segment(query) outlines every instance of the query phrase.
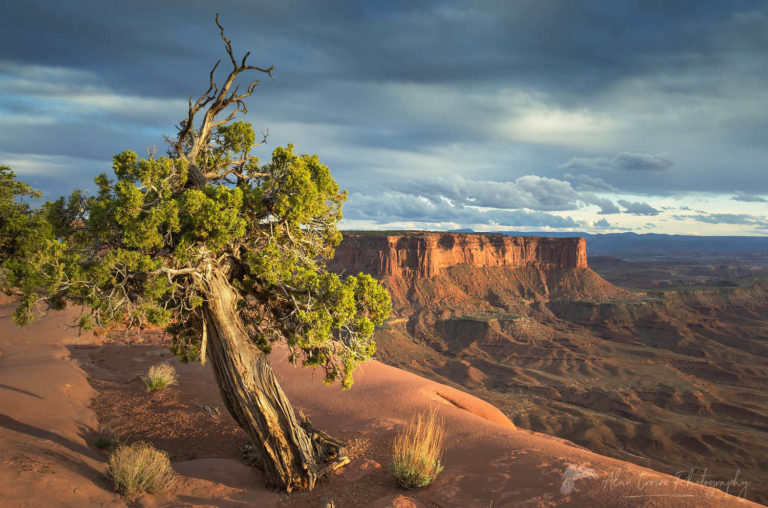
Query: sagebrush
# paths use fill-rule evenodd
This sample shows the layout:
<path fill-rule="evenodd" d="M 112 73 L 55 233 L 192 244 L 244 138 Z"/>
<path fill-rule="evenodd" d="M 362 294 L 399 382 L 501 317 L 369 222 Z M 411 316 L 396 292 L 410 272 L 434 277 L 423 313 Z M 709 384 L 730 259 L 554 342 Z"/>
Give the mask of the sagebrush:
<path fill-rule="evenodd" d="M 423 488 L 432 483 L 443 469 L 441 462 L 445 437 L 445 429 L 443 421 L 439 418 L 436 411 L 428 413 L 419 413 L 412 418 L 400 433 L 394 438 L 392 466 L 393 472 L 399 484 L 405 488 L 412 489 Z"/>
<path fill-rule="evenodd" d="M 170 363 L 164 362 L 150 367 L 148 372 L 143 378 L 147 391 L 151 391 L 178 383 L 175 368 Z"/>
<path fill-rule="evenodd" d="M 144 493 L 154 493 L 172 484 L 175 476 L 167 453 L 156 449 L 146 442 L 138 442 L 128 446 L 124 445 L 119 447 L 109 455 L 107 474 L 114 484 L 114 488 L 128 499 L 132 500 Z"/>
<path fill-rule="evenodd" d="M 118 435 L 116 431 L 110 427 L 106 425 L 99 424 L 97 431 L 97 435 L 95 443 L 97 447 L 103 449 L 110 448 L 116 446 L 120 444 L 120 440 Z"/>

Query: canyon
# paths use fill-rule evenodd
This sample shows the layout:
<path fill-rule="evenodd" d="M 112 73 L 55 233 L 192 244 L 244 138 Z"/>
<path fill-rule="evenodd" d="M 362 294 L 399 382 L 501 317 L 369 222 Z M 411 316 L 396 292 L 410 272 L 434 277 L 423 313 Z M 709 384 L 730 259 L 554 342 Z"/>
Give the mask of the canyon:
<path fill-rule="evenodd" d="M 768 365 L 768 279 L 749 276 L 729 285 L 676 288 L 623 288 L 604 279 L 589 267 L 584 238 L 513 237 L 498 235 L 409 232 L 385 233 L 347 233 L 328 268 L 349 274 L 365 271 L 380 279 L 392 295 L 394 315 L 377 333 L 378 355 L 381 361 L 465 390 L 499 407 L 518 427 L 561 437 L 596 452 L 683 477 L 702 475 L 726 490 L 734 478 L 750 482 L 745 496 L 763 503 L 768 502 Z"/>
<path fill-rule="evenodd" d="M 390 290 L 395 312 L 377 332 L 378 359 L 361 365 L 350 390 L 325 386 L 317 372 L 292 366 L 287 347 L 277 346 L 271 356 L 272 368 L 296 409 L 346 444 L 352 463 L 316 486 L 315 491 L 280 494 L 265 486 L 262 472 L 243 463 L 241 451 L 248 438 L 226 411 L 209 362 L 182 364 L 169 352 L 170 336 L 159 329 L 126 330 L 122 326 L 101 334 L 76 330 L 79 307 L 50 312 L 27 328 L 15 327 L 10 318 L 17 300 L 0 297 L 0 445 L 7 459 L 0 469 L 0 506 L 128 506 L 104 477 L 106 453 L 95 446 L 99 426 L 107 426 L 127 442 L 146 441 L 169 454 L 177 475 L 174 485 L 152 495 L 146 494 L 129 506 L 322 506 L 333 500 L 336 506 L 673 506 L 677 507 L 752 506 L 766 502 L 768 377 L 768 281 L 755 276 L 726 285 L 676 289 L 664 285 L 644 290 L 622 288 L 591 270 L 583 239 L 418 233 L 347 233 L 330 268 L 343 273 L 373 272 Z M 443 471 L 432 487 L 418 491 L 402 491 L 388 468 L 393 436 L 414 413 L 435 409 L 448 429 Z M 148 394 L 140 377 L 159 361 L 172 362 L 179 376 L 178 384 Z M 659 267 L 644 265 L 644 275 L 632 281 L 659 280 Z M 639 266 L 603 258 L 612 269 Z M 709 274 L 702 267 L 684 273 Z"/>

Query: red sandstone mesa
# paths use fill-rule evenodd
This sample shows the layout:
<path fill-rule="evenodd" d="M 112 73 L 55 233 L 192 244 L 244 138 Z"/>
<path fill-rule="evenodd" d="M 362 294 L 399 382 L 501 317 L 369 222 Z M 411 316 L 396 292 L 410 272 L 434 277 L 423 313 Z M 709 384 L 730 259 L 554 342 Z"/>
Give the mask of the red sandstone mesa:
<path fill-rule="evenodd" d="M 517 237 L 496 234 L 492 235 L 448 233 L 407 232 L 401 234 L 377 235 L 345 234 L 342 243 L 337 247 L 335 257 L 329 265 L 330 269 L 347 273 L 366 272 L 380 278 L 384 276 L 411 276 L 431 278 L 439 274 L 444 269 L 461 264 L 480 267 L 499 267 L 520 268 L 530 266 L 542 268 L 587 268 L 586 241 L 582 238 Z"/>

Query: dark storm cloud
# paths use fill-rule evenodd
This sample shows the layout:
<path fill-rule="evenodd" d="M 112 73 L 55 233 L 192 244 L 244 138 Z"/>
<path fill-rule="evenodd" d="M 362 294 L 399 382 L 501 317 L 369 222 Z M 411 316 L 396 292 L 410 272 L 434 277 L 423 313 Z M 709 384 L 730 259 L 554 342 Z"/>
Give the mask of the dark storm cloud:
<path fill-rule="evenodd" d="M 560 166 L 563 169 L 583 169 L 642 171 L 663 171 L 668 169 L 673 166 L 673 162 L 666 158 L 658 155 L 622 152 L 611 158 L 602 157 L 586 158 L 573 158 Z"/>
<path fill-rule="evenodd" d="M 444 196 L 462 206 L 520 207 L 538 211 L 575 210 L 585 203 L 598 206 L 601 214 L 616 213 L 615 199 L 602 194 L 622 191 L 654 194 L 743 188 L 759 194 L 768 192 L 760 164 L 768 155 L 764 126 L 768 111 L 768 17 L 762 1 L 688 2 L 582 0 L 570 2 L 523 0 L 514 2 L 478 1 L 374 2 L 294 0 L 279 2 L 230 0 L 216 3 L 188 0 L 115 2 L 31 0 L 4 4 L 5 25 L 0 34 L 0 152 L 17 161 L 26 156 L 61 156 L 63 161 L 100 161 L 108 171 L 112 153 L 158 145 L 185 113 L 187 95 L 204 91 L 211 64 L 223 56 L 221 71 L 228 65 L 212 18 L 217 10 L 238 54 L 252 49 L 251 64 L 276 66 L 275 80 L 264 79 L 249 103 L 248 120 L 271 131 L 270 145 L 258 154 L 264 158 L 272 146 L 294 141 L 299 151 L 317 152 L 345 188 L 370 193 L 392 189 L 391 181 L 420 180 L 425 196 Z M 94 176 L 70 165 L 71 185 L 87 185 Z M 570 159 L 564 166 L 579 175 L 565 183 L 558 163 Z M 455 174 L 475 183 L 467 190 L 455 185 Z M 663 179 L 648 178 L 648 170 L 667 170 Z M 585 172 L 614 169 L 604 180 Z M 68 171 L 66 166 L 55 165 L 57 179 Z"/>
<path fill-rule="evenodd" d="M 609 222 L 604 218 L 601 219 L 593 223 L 593 227 L 600 229 L 606 229 L 611 227 L 611 223 Z"/>
<path fill-rule="evenodd" d="M 103 161 L 75 158 L 59 155 L 54 156 L 25 154 L 9 154 L 0 152 L 0 161 L 12 167 L 17 174 L 24 174 L 23 179 L 34 188 L 42 192 L 46 199 L 57 197 L 64 194 L 70 194 L 76 187 L 87 191 L 95 191 L 92 177 L 107 170 Z"/>
<path fill-rule="evenodd" d="M 618 200 L 619 205 L 625 208 L 624 212 L 635 215 L 652 216 L 660 215 L 660 211 L 654 208 L 647 203 L 639 202 L 632 202 L 625 200 Z"/>
<path fill-rule="evenodd" d="M 629 77 L 715 64 L 737 49 L 760 59 L 758 51 L 766 48 L 762 2 L 703 3 L 695 10 L 681 3 L 646 1 L 611 3 L 598 0 L 556 3 L 556 7 L 537 0 L 523 0 L 507 4 L 495 2 L 322 2 L 311 0 L 276 2 L 218 2 L 214 10 L 210 2 L 173 0 L 165 1 L 103 2 L 89 1 L 49 2 L 34 0 L 4 5 L 4 17 L 12 21 L 0 34 L 0 60 L 72 68 L 97 73 L 105 84 L 119 91 L 165 97 L 187 96 L 189 79 L 194 83 L 221 54 L 212 20 L 215 11 L 219 11 L 237 49 L 254 49 L 253 61 L 265 65 L 276 63 L 282 88 L 310 90 L 326 80 L 443 84 L 466 82 L 465 91 L 502 83 L 552 93 L 561 104 L 579 102 Z M 702 83 L 666 82 L 666 88 L 679 91 Z"/>
<path fill-rule="evenodd" d="M 512 79 L 540 89 L 567 89 L 574 94 L 590 93 L 608 87 L 623 76 L 658 68 L 677 69 L 680 65 L 714 61 L 723 51 L 735 48 L 760 49 L 766 42 L 760 30 L 760 2 L 708 3 L 695 10 L 683 3 L 647 1 L 608 3 L 601 0 L 548 3 L 535 0 L 521 0 L 507 5 L 491 1 L 471 2 L 335 2 L 310 0 L 277 2 L 217 2 L 214 8 L 210 2 L 171 0 L 164 1 L 102 2 L 90 1 L 48 2 L 32 0 L 5 5 L 3 17 L 13 21 L 2 36 L 1 57 L 99 70 L 110 79 L 134 78 L 122 86 L 150 89 L 156 77 L 164 78 L 155 93 L 174 94 L 174 84 L 184 83 L 185 68 L 196 67 L 196 57 L 217 55 L 208 44 L 199 44 L 210 36 L 214 11 L 218 10 L 231 33 L 257 50 L 261 58 L 280 56 L 285 69 L 306 71 L 315 76 L 418 82 L 475 81 L 506 81 Z M 735 10 L 741 15 L 729 20 Z M 137 63 L 145 72 L 136 73 Z"/>
<path fill-rule="evenodd" d="M 563 177 L 569 180 L 574 180 L 576 183 L 575 188 L 579 190 L 599 192 L 618 192 L 617 188 L 601 179 L 602 178 L 592 177 L 588 175 L 582 174 L 576 176 L 566 173 Z"/>
<path fill-rule="evenodd" d="M 597 196 L 591 195 L 586 195 L 589 197 L 583 197 L 586 203 L 596 205 L 600 207 L 599 215 L 616 214 L 622 211 L 609 199 L 605 198 L 601 198 Z"/>
<path fill-rule="evenodd" d="M 768 200 L 758 195 L 737 191 L 734 196 L 731 197 L 732 200 L 744 202 L 768 202 Z"/>
<path fill-rule="evenodd" d="M 82 121 L 63 121 L 56 124 L 18 124 L 15 129 L 4 132 L 0 148 L 0 152 L 11 152 L 19 154 L 57 155 L 83 159 L 92 159 L 110 162 L 113 155 L 131 147 L 143 156 L 146 152 L 142 149 L 157 145 L 162 145 L 162 136 L 158 133 L 150 134 L 111 123 L 99 124 L 96 130 L 92 122 Z M 101 171 L 108 171 L 111 165 L 107 163 Z M 45 143 L 39 142 L 43 138 L 47 139 Z"/>

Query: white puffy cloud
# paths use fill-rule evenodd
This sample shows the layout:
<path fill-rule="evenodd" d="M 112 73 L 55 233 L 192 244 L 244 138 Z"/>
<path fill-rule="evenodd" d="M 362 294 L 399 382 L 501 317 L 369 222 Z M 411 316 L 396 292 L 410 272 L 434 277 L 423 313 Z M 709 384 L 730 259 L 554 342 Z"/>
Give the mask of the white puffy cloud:
<path fill-rule="evenodd" d="M 436 200 L 443 197 L 454 203 L 483 207 L 514 209 L 526 208 L 543 211 L 574 210 L 577 206 L 579 195 L 567 181 L 533 175 L 526 175 L 510 181 L 471 180 L 459 175 L 448 177 L 440 177 L 429 179 L 418 179 L 391 186 L 396 190 Z"/>
<path fill-rule="evenodd" d="M 563 217 L 545 212 L 508 209 L 482 209 L 461 204 L 454 204 L 445 199 L 432 199 L 396 191 L 390 191 L 375 195 L 352 193 L 344 210 L 345 218 L 355 220 L 369 220 L 381 224 L 396 222 L 450 222 L 466 226 L 495 224 L 500 226 L 572 228 L 577 227 L 578 223 L 569 217 Z"/>

